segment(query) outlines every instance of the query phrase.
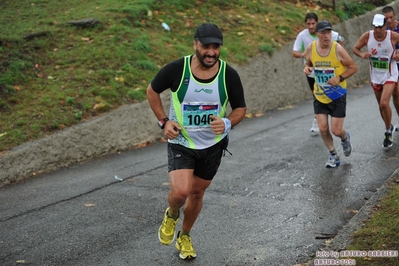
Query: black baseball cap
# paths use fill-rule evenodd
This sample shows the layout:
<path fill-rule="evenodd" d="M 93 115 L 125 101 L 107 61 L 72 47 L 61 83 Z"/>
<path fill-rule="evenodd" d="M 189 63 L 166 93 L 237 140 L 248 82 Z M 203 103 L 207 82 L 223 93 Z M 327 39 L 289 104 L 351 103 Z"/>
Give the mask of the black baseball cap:
<path fill-rule="evenodd" d="M 331 23 L 325 20 L 324 20 L 317 23 L 316 28 L 316 32 L 320 32 L 326 30 L 332 30 L 332 26 Z"/>
<path fill-rule="evenodd" d="M 198 27 L 194 35 L 194 38 L 197 38 L 201 43 L 205 45 L 212 44 L 218 44 L 223 45 L 223 37 L 222 33 L 218 27 L 217 25 L 210 23 L 204 23 Z"/>

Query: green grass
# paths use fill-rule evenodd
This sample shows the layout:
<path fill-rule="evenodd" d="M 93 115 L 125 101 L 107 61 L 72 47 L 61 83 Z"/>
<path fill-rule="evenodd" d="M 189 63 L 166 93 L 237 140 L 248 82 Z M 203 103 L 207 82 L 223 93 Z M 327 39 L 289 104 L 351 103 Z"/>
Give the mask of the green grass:
<path fill-rule="evenodd" d="M 107 112 L 125 104 L 132 104 L 145 100 L 145 89 L 158 70 L 168 62 L 193 52 L 192 41 L 195 28 L 203 22 L 212 22 L 218 24 L 224 32 L 225 43 L 221 51 L 222 58 L 232 64 L 245 64 L 252 58 L 262 53 L 272 54 L 284 44 L 293 40 L 298 32 L 303 29 L 303 17 L 308 12 L 316 12 L 320 18 L 327 19 L 334 23 L 339 21 L 338 13 L 343 19 L 368 10 L 360 3 L 348 3 L 344 1 L 340 9 L 335 13 L 330 6 L 319 7 L 314 4 L 307 6 L 307 1 L 287 1 L 271 0 L 200 0 L 196 1 L 174 0 L 157 1 L 153 0 L 106 0 L 80 1 L 31 0 L 33 1 L 0 1 L 1 12 L 0 23 L 5 26 L 0 28 L 0 121 L 0 153 L 8 150 L 27 141 L 38 139 L 91 118 L 103 112 Z M 100 23 L 91 28 L 81 28 L 70 25 L 68 21 L 84 19 L 90 17 L 98 19 Z M 161 26 L 162 21 L 170 25 L 171 31 L 165 31 Z M 26 38 L 32 33 L 42 33 L 39 37 Z"/>
<path fill-rule="evenodd" d="M 261 53 L 272 54 L 288 41 L 292 41 L 299 30 L 303 29 L 303 18 L 307 11 L 314 11 L 321 17 L 337 22 L 338 18 L 330 9 L 314 10 L 314 7 L 307 7 L 303 1 L 298 8 L 293 1 L 288 1 L 282 6 L 281 1 L 219 0 L 197 1 L 171 0 L 160 1 L 150 0 L 99 0 L 87 1 L 69 0 L 65 1 L 45 0 L 31 1 L 0 1 L 1 12 L 0 21 L 1 25 L 8 25 L 0 28 L 0 149 L 1 153 L 30 140 L 35 140 L 91 118 L 103 112 L 107 112 L 125 104 L 132 104 L 145 100 L 145 89 L 160 67 L 173 60 L 193 52 L 192 41 L 196 26 L 204 22 L 212 22 L 218 24 L 224 32 L 225 42 L 220 55 L 230 63 L 243 64 Z M 68 21 L 84 19 L 90 17 L 98 19 L 100 23 L 92 28 L 81 28 L 70 25 Z M 42 36 L 26 39 L 25 35 L 42 32 Z M 161 25 L 165 21 L 170 27 L 172 31 L 165 31 Z"/>
<path fill-rule="evenodd" d="M 364 226 L 353 235 L 353 241 L 350 246 L 349 245 L 346 250 L 372 251 L 387 250 L 399 251 L 399 192 L 399 186 L 395 185 L 390 194 L 383 199 L 379 205 L 375 206 L 374 213 Z M 399 265 L 399 258 L 397 257 L 392 258 L 376 257 L 364 257 L 360 258 L 356 258 L 356 265 L 366 266 Z"/>
<path fill-rule="evenodd" d="M 196 26 L 204 22 L 213 22 L 220 26 L 224 34 L 225 43 L 221 51 L 221 57 L 231 64 L 244 64 L 261 53 L 272 54 L 285 44 L 294 40 L 296 35 L 304 26 L 303 16 L 308 12 L 315 12 L 321 18 L 335 23 L 360 14 L 371 8 L 360 1 L 344 1 L 335 14 L 330 6 L 319 7 L 304 4 L 311 1 L 296 1 L 264 0 L 199 0 L 195 1 L 177 0 L 96 0 L 88 1 L 74 0 L 58 1 L 54 0 L 0 1 L 0 98 L 0 153 L 10 149 L 25 142 L 38 139 L 91 118 L 101 113 L 110 111 L 124 104 L 132 104 L 145 100 L 145 89 L 160 67 L 173 60 L 193 52 L 192 39 Z M 355 234 L 355 240 L 349 249 L 362 250 L 399 250 L 398 231 L 399 187 L 395 188 L 364 228 Z M 97 18 L 100 22 L 96 27 L 83 29 L 69 25 L 68 21 L 89 18 Z M 393 265 L 383 259 L 372 261 L 357 261 L 357 265 Z M 43 36 L 28 40 L 24 38 L 28 33 L 44 32 Z M 162 21 L 170 25 L 171 31 L 165 31 L 161 26 Z M 389 1 L 370 1 L 382 5 Z"/>

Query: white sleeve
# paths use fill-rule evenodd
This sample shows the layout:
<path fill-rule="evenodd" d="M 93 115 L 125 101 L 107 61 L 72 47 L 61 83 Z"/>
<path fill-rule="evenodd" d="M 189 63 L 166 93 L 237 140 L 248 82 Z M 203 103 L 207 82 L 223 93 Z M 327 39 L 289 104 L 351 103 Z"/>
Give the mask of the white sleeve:
<path fill-rule="evenodd" d="M 296 39 L 294 43 L 293 50 L 294 51 L 301 52 L 305 52 L 303 51 L 302 51 L 303 43 L 302 38 L 302 34 L 301 34 L 302 32 L 298 34 Z"/>
<path fill-rule="evenodd" d="M 340 42 L 338 41 L 342 41 L 345 39 L 341 36 L 340 36 L 338 32 L 334 31 L 332 31 L 332 40 L 335 41 Z"/>

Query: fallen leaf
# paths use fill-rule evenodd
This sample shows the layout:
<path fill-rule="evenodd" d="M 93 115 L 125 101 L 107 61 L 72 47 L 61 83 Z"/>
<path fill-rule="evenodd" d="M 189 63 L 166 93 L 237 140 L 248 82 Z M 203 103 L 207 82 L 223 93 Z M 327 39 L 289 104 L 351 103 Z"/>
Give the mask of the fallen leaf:
<path fill-rule="evenodd" d="M 261 113 L 257 113 L 253 116 L 257 117 L 260 117 L 264 115 L 264 113 L 262 112 Z"/>
<path fill-rule="evenodd" d="M 95 104 L 93 108 L 95 110 L 100 109 L 105 107 L 105 104 L 103 103 L 97 103 L 99 104 Z"/>
<path fill-rule="evenodd" d="M 20 91 L 20 87 L 18 86 L 14 86 L 14 88 L 16 91 Z"/>
<path fill-rule="evenodd" d="M 1 137 L 2 137 L 8 134 L 7 132 L 3 132 L 5 133 L 1 133 L 0 136 Z"/>
<path fill-rule="evenodd" d="M 277 110 L 282 110 L 291 109 L 294 107 L 291 105 L 287 105 L 289 106 L 281 107 L 277 108 Z"/>
<path fill-rule="evenodd" d="M 244 116 L 247 118 L 253 118 L 254 116 L 254 114 L 250 113 L 248 113 Z"/>
<path fill-rule="evenodd" d="M 354 214 L 358 213 L 358 210 L 348 209 L 344 210 L 348 213 L 354 213 Z"/>
<path fill-rule="evenodd" d="M 136 145 L 137 148 L 143 148 L 151 144 L 151 143 L 152 142 L 149 141 Z"/>
<path fill-rule="evenodd" d="M 139 148 L 143 148 L 147 146 L 146 143 L 142 143 L 140 144 L 139 144 L 135 147 Z"/>

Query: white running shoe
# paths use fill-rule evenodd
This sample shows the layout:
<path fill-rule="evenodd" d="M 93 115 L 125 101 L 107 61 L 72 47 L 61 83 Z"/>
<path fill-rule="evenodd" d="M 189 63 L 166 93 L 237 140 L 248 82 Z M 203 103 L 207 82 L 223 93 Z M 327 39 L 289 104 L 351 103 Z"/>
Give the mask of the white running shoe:
<path fill-rule="evenodd" d="M 318 124 L 316 118 L 314 118 L 311 129 L 310 128 L 311 135 L 315 136 L 319 134 L 319 129 Z"/>
<path fill-rule="evenodd" d="M 334 155 L 330 153 L 329 156 L 329 158 L 325 165 L 328 168 L 334 168 L 340 165 L 340 159 L 338 155 L 336 154 Z"/>

